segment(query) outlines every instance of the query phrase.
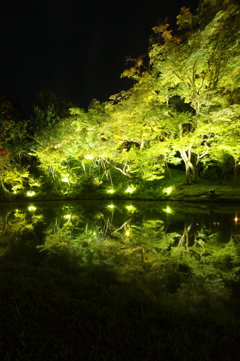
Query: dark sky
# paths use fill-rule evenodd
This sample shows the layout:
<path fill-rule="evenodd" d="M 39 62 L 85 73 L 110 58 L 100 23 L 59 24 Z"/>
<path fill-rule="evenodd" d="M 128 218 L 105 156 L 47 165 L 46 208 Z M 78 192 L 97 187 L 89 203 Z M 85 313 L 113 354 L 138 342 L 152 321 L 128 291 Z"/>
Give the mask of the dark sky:
<path fill-rule="evenodd" d="M 8 92 L 14 99 L 22 104 L 25 109 L 29 109 L 37 94 L 44 89 L 50 89 L 58 96 L 72 101 L 79 106 L 87 106 L 92 99 L 106 100 L 110 95 L 130 87 L 130 82 L 125 79 L 120 79 L 120 75 L 126 66 L 126 58 L 140 56 L 147 52 L 148 42 L 152 27 L 156 25 L 167 17 L 173 22 L 181 6 L 188 6 L 194 10 L 199 0 L 183 0 L 111 1 L 103 1 L 59 0 L 16 1 L 16 4 L 10 0 L 1 7 L 0 17 L 1 46 L 0 89 Z"/>

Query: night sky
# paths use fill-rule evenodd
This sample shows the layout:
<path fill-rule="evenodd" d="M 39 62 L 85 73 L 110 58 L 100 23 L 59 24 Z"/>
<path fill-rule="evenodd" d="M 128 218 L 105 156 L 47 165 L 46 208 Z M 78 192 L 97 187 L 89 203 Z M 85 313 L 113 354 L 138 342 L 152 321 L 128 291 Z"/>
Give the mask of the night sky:
<path fill-rule="evenodd" d="M 120 75 L 126 67 L 126 57 L 137 57 L 147 53 L 148 44 L 151 28 L 168 18 L 169 23 L 173 23 L 182 6 L 189 6 L 192 10 L 196 9 L 199 0 L 149 0 L 144 2 L 138 1 L 104 1 L 98 2 L 75 0 L 41 0 L 37 1 L 17 1 L 16 4 L 10 1 L 1 7 L 0 19 L 1 39 L 1 56 L 0 89 L 7 92 L 28 111 L 36 96 L 42 89 L 48 89 L 54 92 L 58 97 L 70 100 L 77 106 L 86 107 L 93 98 L 103 101 L 113 94 L 130 87 L 132 82 L 126 79 L 120 79 Z"/>

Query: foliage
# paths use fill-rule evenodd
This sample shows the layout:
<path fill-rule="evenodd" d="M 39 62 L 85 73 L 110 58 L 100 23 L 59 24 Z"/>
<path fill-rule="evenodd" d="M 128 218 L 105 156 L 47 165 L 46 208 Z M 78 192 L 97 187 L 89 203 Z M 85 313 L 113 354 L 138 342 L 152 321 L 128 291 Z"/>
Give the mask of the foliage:
<path fill-rule="evenodd" d="M 240 61 L 239 32 L 240 7 L 234 0 L 201 0 L 196 14 L 192 14 L 189 8 L 182 7 L 177 17 L 175 30 L 167 23 L 162 23 L 154 27 L 147 56 L 129 60 L 133 64 L 120 75 L 131 79 L 135 82 L 130 89 L 111 95 L 106 102 L 101 103 L 97 100 L 93 100 L 88 109 L 77 108 L 64 100 L 60 100 L 52 92 L 45 90 L 36 97 L 32 121 L 18 121 L 16 107 L 6 97 L 2 97 L 0 108 L 0 120 L 1 134 L 0 138 L 1 182 L 3 193 L 9 193 L 12 197 L 11 190 L 30 190 L 37 177 L 42 197 L 109 197 L 108 190 L 119 197 L 131 196 L 124 191 L 132 183 L 137 191 L 130 197 L 139 197 L 148 192 L 143 189 L 156 187 L 156 192 L 151 191 L 152 197 L 157 198 L 161 186 L 170 174 L 169 169 L 174 168 L 185 170 L 185 184 L 197 183 L 213 167 L 217 167 L 224 180 L 227 169 L 228 182 L 231 174 L 233 184 L 238 185 L 240 157 L 239 145 Z"/>

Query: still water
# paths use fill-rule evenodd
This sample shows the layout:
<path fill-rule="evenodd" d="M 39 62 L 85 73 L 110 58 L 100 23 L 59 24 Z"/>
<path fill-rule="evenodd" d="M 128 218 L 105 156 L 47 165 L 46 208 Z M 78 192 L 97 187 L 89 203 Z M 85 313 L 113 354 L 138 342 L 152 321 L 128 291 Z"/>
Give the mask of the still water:
<path fill-rule="evenodd" d="M 100 242 L 102 246 L 106 240 L 133 246 L 143 246 L 147 243 L 149 252 L 155 248 L 162 249 L 168 238 L 168 246 L 182 246 L 186 251 L 190 251 L 194 246 L 202 249 L 201 255 L 207 253 L 209 241 L 213 239 L 217 242 L 221 242 L 223 246 L 240 234 L 240 205 L 194 203 L 174 202 L 110 201 L 91 201 L 56 202 L 16 203 L 0 204 L 0 238 L 6 246 L 5 239 L 15 240 L 29 236 L 36 240 L 42 248 L 61 247 L 63 239 L 68 247 L 74 246 L 78 248 L 85 242 L 94 246 Z M 5 246 L 1 243 L 2 253 Z"/>
<path fill-rule="evenodd" d="M 109 267 L 118 272 L 118 278 L 124 280 L 157 277 L 163 290 L 169 293 L 186 292 L 191 287 L 212 296 L 229 297 L 233 294 L 233 289 L 239 283 L 240 265 L 240 209 L 239 205 L 203 204 L 176 202 L 104 201 L 76 201 L 72 202 L 47 202 L 2 204 L 0 208 L 0 254 L 2 258 L 17 247 L 27 248 L 28 258 L 32 251 L 40 255 L 52 253 L 66 252 L 74 256 L 75 260 L 82 266 L 99 265 Z"/>

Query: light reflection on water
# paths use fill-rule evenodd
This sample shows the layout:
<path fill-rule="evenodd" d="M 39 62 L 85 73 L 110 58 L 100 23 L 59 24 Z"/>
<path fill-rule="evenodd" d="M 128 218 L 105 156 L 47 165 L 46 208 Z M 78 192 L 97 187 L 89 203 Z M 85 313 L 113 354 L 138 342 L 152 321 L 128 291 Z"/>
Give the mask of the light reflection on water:
<path fill-rule="evenodd" d="M 144 238 L 149 237 L 148 241 L 151 243 L 151 239 L 157 238 L 161 244 L 161 237 L 172 236 L 180 241 L 186 234 L 191 244 L 200 237 L 205 241 L 209 238 L 214 237 L 218 240 L 227 243 L 232 236 L 237 236 L 240 231 L 240 209 L 236 205 L 202 204 L 187 203 L 141 202 L 117 201 L 113 202 L 101 201 L 79 201 L 77 202 L 46 202 L 7 204 L 0 205 L 0 239 L 7 237 L 11 238 L 18 233 L 19 237 L 27 232 L 31 231 L 33 237 L 37 239 L 39 233 L 50 236 L 63 231 L 74 239 L 85 234 L 90 238 L 94 236 L 102 240 L 106 237 L 116 240 L 125 236 L 134 238 L 138 237 L 138 243 L 145 242 Z M 38 229 L 38 235 L 33 231 Z"/>
<path fill-rule="evenodd" d="M 2 205 L 0 209 L 0 256 L 7 254 L 18 244 L 31 250 L 40 254 L 66 252 L 76 256 L 80 265 L 105 265 L 117 271 L 121 279 L 144 277 L 157 279 L 162 288 L 172 292 L 184 294 L 191 287 L 198 290 L 198 297 L 203 293 L 225 297 L 231 293 L 229 283 L 234 282 L 239 284 L 240 244 L 240 224 L 239 219 L 240 209 L 235 205 L 181 203 L 113 201 L 79 201 L 77 202 L 48 202 L 8 204 Z"/>

